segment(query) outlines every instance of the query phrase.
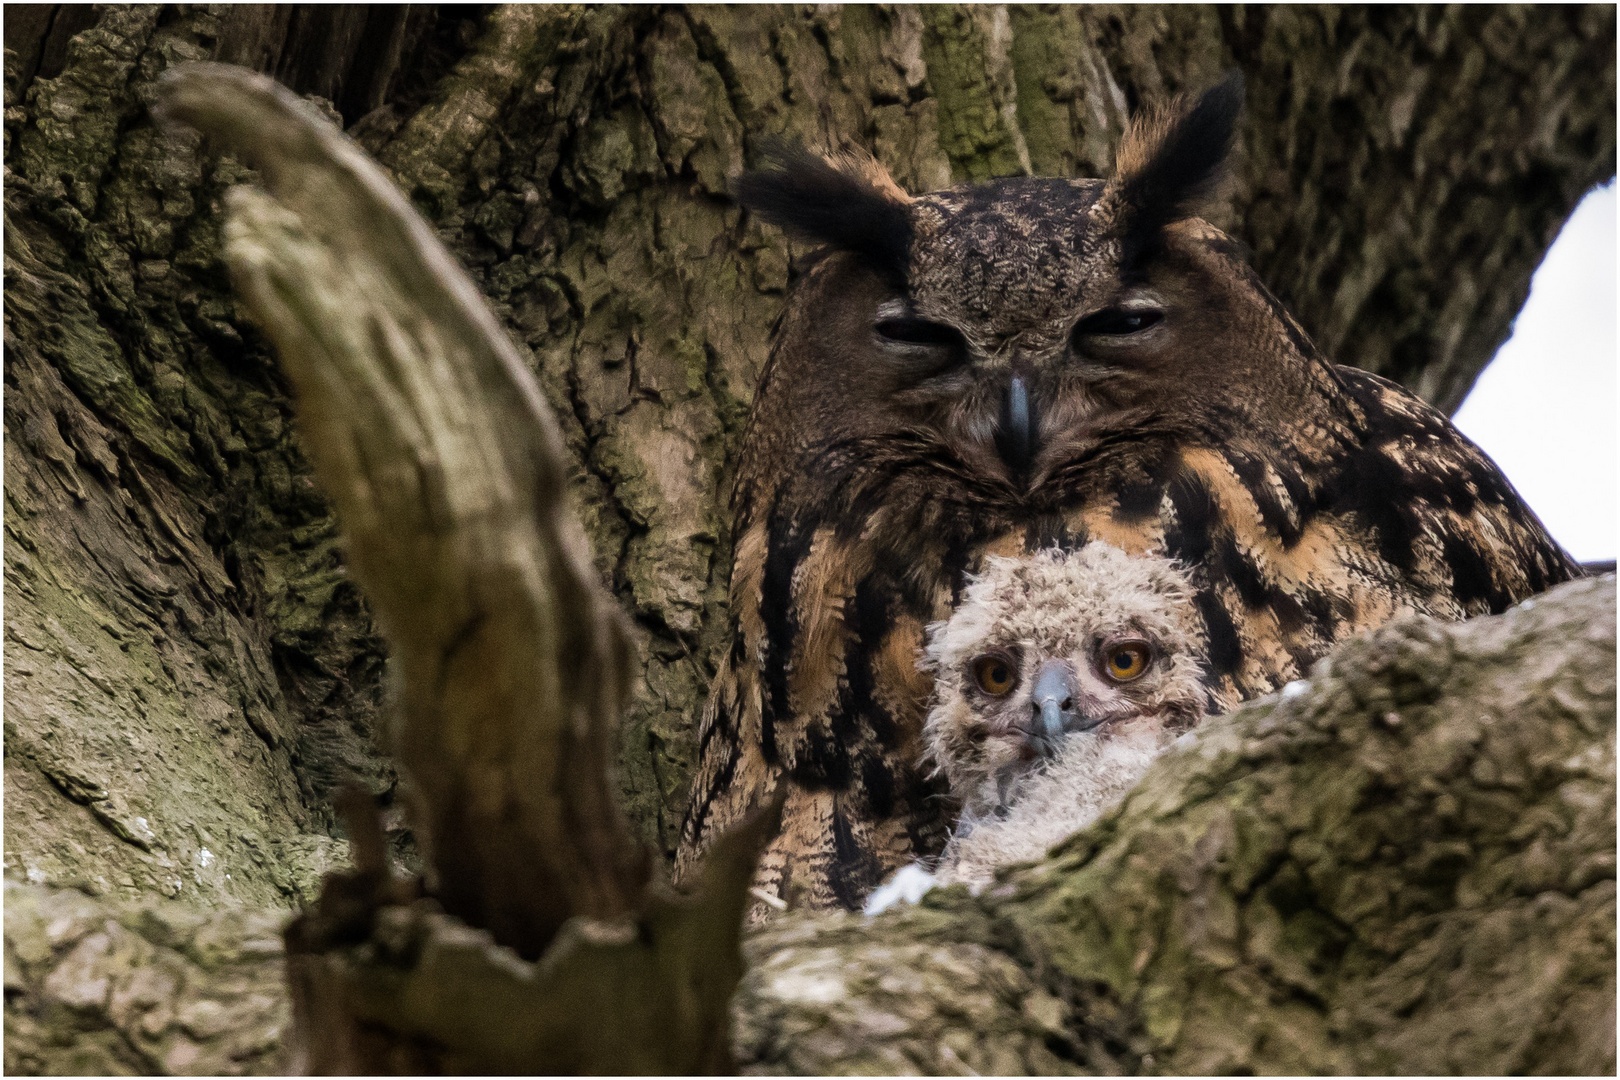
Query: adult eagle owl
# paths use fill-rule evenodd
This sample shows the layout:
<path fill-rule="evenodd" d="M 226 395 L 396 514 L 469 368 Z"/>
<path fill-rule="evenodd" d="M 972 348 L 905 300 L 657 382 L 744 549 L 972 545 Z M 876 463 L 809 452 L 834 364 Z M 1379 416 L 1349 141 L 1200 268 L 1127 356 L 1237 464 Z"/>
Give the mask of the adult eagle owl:
<path fill-rule="evenodd" d="M 683 876 L 710 841 L 778 785 L 790 784 L 781 830 L 760 862 L 758 888 L 786 903 L 852 907 L 891 870 L 942 847 L 948 831 L 947 804 L 918 767 L 929 681 L 915 663 L 926 625 L 945 616 L 985 558 L 1102 540 L 1127 552 L 1171 557 L 1187 568 L 1218 698 L 1247 699 L 1289 682 L 1333 644 L 1410 610 L 1449 620 L 1496 611 L 1579 572 L 1489 459 L 1429 405 L 1381 377 L 1328 362 L 1242 259 L 1236 243 L 1194 215 L 1228 153 L 1243 93 L 1236 73 L 1192 103 L 1138 120 L 1122 140 L 1110 181 L 1011 178 L 909 197 L 871 159 L 787 153 L 777 169 L 741 177 L 738 198 L 762 218 L 820 241 L 826 252 L 796 283 L 754 398 L 734 491 L 734 564 L 730 595 L 731 645 L 717 673 L 699 738 L 700 758 L 676 869 Z"/>
<path fill-rule="evenodd" d="M 867 898 L 869 914 L 937 885 L 963 883 L 978 892 L 1002 866 L 1040 858 L 1052 845 L 1088 824 L 1123 798 L 1162 751 L 1211 711 L 1234 703 L 1212 698 L 1204 670 L 1205 650 L 1188 580 L 1173 562 L 1158 556 L 1130 556 L 1099 541 L 1069 552 L 1049 548 L 1021 558 L 990 557 L 983 573 L 969 576 L 961 602 L 947 621 L 929 625 L 924 665 L 936 678 L 925 727 L 926 763 L 945 778 L 962 813 L 939 861 L 913 863 Z"/>

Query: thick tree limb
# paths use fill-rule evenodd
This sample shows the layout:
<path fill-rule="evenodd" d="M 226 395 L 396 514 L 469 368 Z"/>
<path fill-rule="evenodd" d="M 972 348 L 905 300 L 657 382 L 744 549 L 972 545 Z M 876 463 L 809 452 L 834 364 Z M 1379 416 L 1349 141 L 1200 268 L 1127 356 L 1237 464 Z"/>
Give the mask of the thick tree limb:
<path fill-rule="evenodd" d="M 402 685 L 391 750 L 410 781 L 432 892 L 454 913 L 532 959 L 572 914 L 611 919 L 633 910 L 649 869 L 609 790 L 610 741 L 627 692 L 627 635 L 621 617 L 596 578 L 576 515 L 562 510 L 566 464 L 557 429 L 536 385 L 476 290 L 382 172 L 359 149 L 283 87 L 238 68 L 204 65 L 179 71 L 164 84 L 162 114 L 214 137 L 258 168 L 265 192 L 240 187 L 230 192 L 225 251 L 236 287 L 272 338 L 298 394 L 304 443 L 344 525 L 352 573 L 364 586 L 401 667 Z"/>
<path fill-rule="evenodd" d="M 6 1011 L 3 1067 L 8 1075 L 273 1075 L 287 1072 L 284 1040 L 289 1017 L 279 929 L 286 916 L 281 910 L 226 906 L 207 912 L 156 896 L 135 903 L 88 897 L 78 891 L 6 882 L 4 897 Z"/>
<path fill-rule="evenodd" d="M 1571 583 L 1506 614 L 1454 625 L 1407 621 L 1341 648 L 1316 669 L 1305 691 L 1262 701 L 1207 724 L 1158 764 L 1120 810 L 975 901 L 958 888 L 928 895 L 921 906 L 869 920 L 840 913 L 789 917 L 749 939 L 750 968 L 734 1001 L 734 1035 L 743 1072 L 775 1074 L 1189 1072 L 1612 1074 L 1615 1064 L 1615 585 L 1613 577 Z M 27 886 L 7 890 L 8 1071 L 147 1056 L 181 1072 L 266 1067 L 275 1047 L 243 1037 L 250 1052 L 233 1064 L 173 1017 L 231 1016 L 241 1032 L 273 1031 L 277 974 L 242 945 L 242 915 L 189 916 L 173 947 L 190 957 L 208 940 L 213 973 L 162 982 L 173 963 L 87 937 L 110 918 L 125 928 L 175 925 L 178 906 L 148 900 L 149 915 Z M 446 1043 L 478 1039 L 481 1056 L 444 1054 L 434 1064 L 498 1068 L 538 1058 L 525 1044 L 576 1021 L 597 1035 L 653 1016 L 629 998 L 583 994 L 542 1005 L 538 982 L 591 988 L 592 970 L 625 972 L 637 946 L 568 932 L 545 962 L 527 966 L 421 905 L 387 909 L 368 942 L 331 954 L 350 978 L 356 1015 Z M 556 1067 L 652 1066 L 644 1056 L 577 1056 L 583 1040 Z M 398 1055 L 395 1068 L 423 1067 L 422 1058 Z M 62 916 L 46 933 L 45 905 Z"/>
<path fill-rule="evenodd" d="M 225 254 L 236 287 L 274 341 L 296 391 L 305 444 L 349 538 L 349 567 L 367 591 L 401 674 L 391 743 L 403 775 L 433 900 L 414 907 L 384 869 L 380 834 L 356 821 L 357 873 L 330 881 L 318 907 L 289 929 L 290 976 L 305 1065 L 318 1071 L 685 1071 L 726 1067 L 725 1005 L 741 971 L 736 944 L 759 825 L 736 840 L 691 901 L 649 887 L 650 855 L 630 834 L 610 784 L 614 737 L 627 694 L 629 641 L 622 617 L 597 578 L 576 513 L 564 503 L 566 460 L 555 423 L 533 379 L 474 287 L 380 169 L 327 121 L 276 83 L 238 68 L 204 63 L 179 69 L 163 82 L 159 115 L 207 133 L 257 168 L 264 188 L 229 191 Z M 342 947 L 370 937 L 361 958 Z"/>
<path fill-rule="evenodd" d="M 1615 577 L 1572 582 L 1504 614 L 1451 625 L 1406 620 L 1342 647 L 1314 668 L 1309 682 L 1208 723 L 1158 763 L 1118 811 L 1061 845 L 1045 863 L 1013 873 L 975 902 L 960 888 L 929 895 L 920 909 L 875 919 L 787 920 L 750 941 L 751 970 L 739 992 L 738 1054 L 748 1072 L 1001 1072 L 1068 1067 L 1095 1073 L 1267 1074 L 1612 1073 L 1615 1067 Z M 990 1039 L 962 1039 L 962 1017 Z"/>

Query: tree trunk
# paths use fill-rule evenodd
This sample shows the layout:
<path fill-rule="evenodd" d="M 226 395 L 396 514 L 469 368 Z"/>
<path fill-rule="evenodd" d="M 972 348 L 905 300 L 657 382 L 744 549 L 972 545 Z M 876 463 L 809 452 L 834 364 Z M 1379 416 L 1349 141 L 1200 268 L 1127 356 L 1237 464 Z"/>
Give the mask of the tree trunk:
<path fill-rule="evenodd" d="M 1019 171 L 1101 176 L 1132 105 L 1210 82 L 1229 63 L 1246 70 L 1250 101 L 1223 222 L 1254 249 L 1256 266 L 1336 358 L 1392 375 L 1453 407 L 1506 333 L 1537 261 L 1577 199 L 1613 172 L 1613 8 L 538 8 L 54 7 L 8 8 L 6 68 L 7 362 L 7 862 L 25 874 L 91 889 L 266 900 L 301 896 L 335 855 L 329 793 L 346 774 L 391 798 L 395 775 L 375 749 L 383 649 L 362 601 L 344 575 L 333 519 L 294 440 L 284 383 L 226 289 L 218 258 L 219 193 L 241 170 L 157 133 L 145 113 L 155 78 L 178 59 L 243 61 L 325 101 L 434 223 L 523 347 L 560 419 L 597 564 L 639 625 L 634 700 L 622 750 L 622 794 L 641 835 L 672 852 L 693 757 L 693 731 L 718 645 L 728 565 L 728 465 L 790 273 L 789 246 L 726 203 L 726 182 L 767 135 L 868 146 L 913 189 Z"/>
<path fill-rule="evenodd" d="M 147 114 L 158 76 L 179 60 L 223 58 L 271 72 L 344 123 L 431 222 L 495 308 L 557 414 L 597 567 L 639 627 L 619 786 L 634 827 L 666 855 L 675 845 L 698 714 L 723 630 L 730 461 L 796 252 L 726 202 L 726 181 L 770 135 L 871 147 L 901 182 L 919 190 L 1011 172 L 1104 175 L 1126 114 L 1138 102 L 1209 84 L 1230 63 L 1246 70 L 1250 104 L 1221 223 L 1252 247 L 1258 268 L 1335 358 L 1390 375 L 1453 407 L 1506 333 L 1542 253 L 1581 194 L 1614 173 L 1613 8 L 364 8 L 13 5 L 7 10 L 5 63 L 6 833 L 7 872 L 100 895 L 282 903 L 311 898 L 320 872 L 345 860 L 330 794 L 350 775 L 392 804 L 397 776 L 376 745 L 385 663 L 381 638 L 346 572 L 334 519 L 296 442 L 286 384 L 230 292 L 220 262 L 220 193 L 247 175 L 240 164 L 155 129 Z M 391 808 L 396 857 L 415 855 Z"/>

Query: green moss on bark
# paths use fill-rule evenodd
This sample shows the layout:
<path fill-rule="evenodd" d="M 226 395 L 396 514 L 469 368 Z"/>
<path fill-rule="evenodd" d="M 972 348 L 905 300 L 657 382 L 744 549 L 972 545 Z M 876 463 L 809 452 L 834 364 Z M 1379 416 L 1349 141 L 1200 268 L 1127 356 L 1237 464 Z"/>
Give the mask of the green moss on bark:
<path fill-rule="evenodd" d="M 1506 331 L 1540 253 L 1581 193 L 1613 173 L 1613 9 L 706 7 L 663 10 L 564 6 L 500 8 L 470 29 L 431 86 L 389 103 L 351 128 L 438 227 L 530 355 L 579 465 L 573 484 L 600 567 L 643 630 L 643 676 L 624 739 L 623 791 L 642 832 L 667 853 L 674 845 L 704 688 L 723 640 L 730 463 L 799 249 L 726 204 L 726 176 L 757 159 L 762 136 L 782 134 L 816 146 L 867 145 L 912 190 L 1021 171 L 1102 174 L 1130 107 L 1210 83 L 1227 64 L 1243 66 L 1252 91 L 1225 222 L 1256 251 L 1256 264 L 1334 357 L 1402 378 L 1453 405 Z M 152 127 L 144 112 L 153 79 L 172 63 L 237 48 L 239 24 L 207 9 L 107 5 L 48 79 L 7 56 L 8 347 L 42 365 L 36 382 L 67 394 L 7 408 L 20 495 L 6 515 L 13 543 L 66 580 L 63 597 L 96 597 L 131 565 L 163 584 L 117 585 L 145 622 L 119 623 L 131 650 L 113 649 L 139 682 L 142 650 L 236 687 L 220 697 L 239 732 L 272 731 L 268 789 L 298 792 L 287 813 L 312 834 L 331 831 L 325 794 L 344 771 L 386 792 L 393 776 L 375 752 L 383 659 L 361 600 L 343 578 L 335 524 L 308 480 L 283 390 L 257 334 L 238 317 L 218 267 L 218 192 L 242 171 Z M 130 847 L 18 757 L 46 808 Z M 79 514 L 111 526 L 136 514 L 130 533 L 81 556 Z M 208 712 L 174 691 L 194 729 Z M 213 645 L 187 641 L 217 616 Z M 33 626 L 29 598 L 7 617 Z"/>

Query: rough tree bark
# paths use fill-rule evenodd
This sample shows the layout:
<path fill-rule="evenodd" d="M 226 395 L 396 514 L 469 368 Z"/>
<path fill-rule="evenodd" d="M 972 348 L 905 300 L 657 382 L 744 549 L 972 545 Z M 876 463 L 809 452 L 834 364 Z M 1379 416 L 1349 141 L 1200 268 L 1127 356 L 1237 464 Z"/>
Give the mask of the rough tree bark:
<path fill-rule="evenodd" d="M 1454 627 L 1411 621 L 1341 649 L 1315 671 L 1305 692 L 1257 703 L 1217 721 L 1162 763 L 1119 811 L 976 901 L 953 889 L 872 922 L 848 915 L 794 916 L 749 940 L 750 967 L 735 1004 L 735 1040 L 743 1072 L 760 1073 L 1276 1072 L 1613 1074 L 1615 1066 L 1615 583 L 1612 577 L 1571 584 L 1525 608 Z M 286 1013 L 271 916 L 204 915 L 170 900 L 130 906 L 37 887 L 7 885 L 7 1071 L 275 1072 L 286 1066 L 277 1052 Z"/>
<path fill-rule="evenodd" d="M 621 794 L 643 837 L 672 848 L 729 565 L 724 524 L 728 460 L 790 269 L 790 249 L 727 206 L 723 183 L 769 133 L 870 146 L 912 187 L 1023 170 L 1101 174 L 1132 102 L 1204 83 L 1234 61 L 1249 75 L 1250 110 L 1224 223 L 1254 248 L 1256 264 L 1337 358 L 1397 376 L 1453 406 L 1506 331 L 1540 255 L 1581 193 L 1613 174 L 1614 9 L 867 9 L 364 9 L 47 6 L 6 13 L 6 864 L 10 873 L 128 899 L 151 893 L 271 904 L 309 896 L 320 871 L 343 860 L 329 792 L 347 774 L 390 797 L 395 774 L 374 748 L 383 664 L 380 637 L 341 565 L 333 520 L 294 441 L 286 390 L 261 339 L 229 296 L 219 259 L 219 195 L 243 169 L 158 134 L 145 115 L 156 79 L 178 59 L 240 59 L 325 100 L 439 230 L 521 345 L 561 423 L 596 562 L 639 625 L 634 697 L 622 755 Z"/>
<path fill-rule="evenodd" d="M 763 811 L 717 847 L 692 895 L 678 897 L 654 877 L 651 852 L 633 838 L 612 787 L 612 750 L 629 687 L 627 626 L 597 575 L 566 487 L 566 459 L 555 421 L 533 377 L 473 285 L 377 165 L 327 121 L 273 81 L 225 64 L 181 67 L 161 88 L 159 115 L 207 134 L 257 168 L 262 185 L 228 192 L 225 256 L 238 292 L 272 339 L 294 385 L 305 443 L 342 520 L 351 566 L 387 631 L 400 686 L 388 737 L 407 788 L 408 818 L 423 848 L 425 901 L 407 907 L 416 889 L 392 878 L 368 797 L 350 797 L 356 871 L 328 878 L 319 901 L 286 931 L 301 1073 L 692 1073 L 730 1070 L 728 1005 L 742 969 L 739 946 L 753 866 L 776 815 Z"/>
<path fill-rule="evenodd" d="M 346 774 L 389 796 L 394 774 L 375 750 L 381 642 L 342 567 L 332 520 L 293 438 L 284 383 L 228 293 L 218 258 L 219 195 L 240 167 L 159 136 L 146 114 L 155 78 L 182 58 L 244 61 L 326 101 L 435 225 L 521 344 L 561 422 L 597 563 L 638 623 L 636 674 L 620 774 L 631 821 L 666 853 L 673 848 L 728 567 L 727 464 L 790 272 L 786 242 L 742 218 L 723 198 L 726 180 L 769 134 L 867 145 L 913 188 L 1016 171 L 1102 175 L 1131 104 L 1208 81 L 1232 62 L 1246 69 L 1250 103 L 1225 223 L 1254 249 L 1257 267 L 1338 359 L 1392 374 L 1453 405 L 1506 332 L 1542 252 L 1581 193 L 1613 174 L 1613 8 L 701 8 L 325 9 L 12 5 L 7 14 L 6 82 L 7 866 L 39 880 L 125 894 L 297 899 L 342 851 L 328 795 Z"/>
<path fill-rule="evenodd" d="M 1046 862 L 1004 876 L 976 902 L 959 887 L 925 898 L 921 909 L 863 924 L 859 916 L 785 919 L 749 941 L 750 971 L 738 994 L 738 1052 L 747 1072 L 809 1074 L 826 1072 L 1280 1074 L 1611 1074 L 1615 1067 L 1615 577 L 1611 574 L 1562 586 L 1503 615 L 1450 625 L 1404 620 L 1334 651 L 1292 688 L 1209 723 L 1156 764 L 1119 810 L 1063 843 Z"/>
<path fill-rule="evenodd" d="M 1119 810 L 976 900 L 955 888 L 922 910 L 867 923 L 843 915 L 793 919 L 753 939 L 754 970 L 736 1004 L 743 1063 L 753 1071 L 1321 1072 L 1591 1071 L 1614 1065 L 1615 679 L 1614 577 L 1567 585 L 1506 615 L 1453 627 L 1409 619 L 1338 651 L 1282 695 L 1203 726 L 1163 760 Z M 389 879 L 380 832 L 356 816 L 356 873 L 329 878 L 319 903 L 287 932 L 298 1061 L 319 1071 L 632 1071 L 727 1067 L 727 1014 L 750 864 L 765 831 L 715 849 L 701 892 L 683 899 L 647 890 L 609 796 L 605 746 L 623 690 L 612 676 L 618 633 L 561 494 L 561 452 L 537 389 L 472 289 L 380 173 L 288 95 L 274 96 L 239 69 L 201 67 L 166 89 L 164 113 L 214 133 L 259 165 L 268 192 L 231 191 L 225 256 L 292 374 L 314 459 L 351 536 L 352 565 L 389 629 L 403 683 L 394 732 L 428 862 L 426 901 Z M 21 906 L 15 1008 L 73 1002 L 90 1015 L 123 1013 L 83 1055 L 174 1007 L 107 955 L 114 940 L 153 953 L 116 918 L 54 950 L 32 910 L 54 898 L 30 895 Z M 221 1009 L 242 990 L 218 979 L 193 992 Z M 605 678 L 572 681 L 594 649 Z M 46 1039 L 19 1023 L 25 1053 Z M 263 1034 L 240 1056 L 263 1062 Z"/>

